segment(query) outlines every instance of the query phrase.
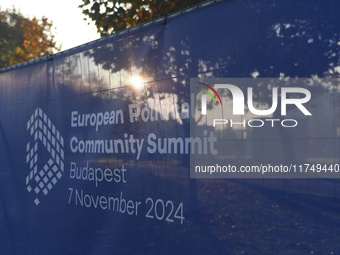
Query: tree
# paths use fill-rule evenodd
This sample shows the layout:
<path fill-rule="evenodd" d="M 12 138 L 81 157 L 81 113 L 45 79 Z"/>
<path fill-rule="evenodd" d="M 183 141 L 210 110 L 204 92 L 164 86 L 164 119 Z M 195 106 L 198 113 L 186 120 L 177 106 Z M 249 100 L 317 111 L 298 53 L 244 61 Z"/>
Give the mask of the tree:
<path fill-rule="evenodd" d="M 189 0 L 185 1 L 181 0 L 171 0 L 173 1 L 165 0 L 103 0 L 98 2 L 97 0 L 82 0 L 83 4 L 78 7 L 83 8 L 83 13 L 96 23 L 97 29 L 101 36 L 105 36 L 110 34 L 139 24 L 185 8 L 206 1 L 204 0 Z"/>
<path fill-rule="evenodd" d="M 0 68 L 20 63 L 53 54 L 54 50 L 59 51 L 61 46 L 57 46 L 51 31 L 52 26 L 52 22 L 49 22 L 47 18 L 38 19 L 35 17 L 31 19 L 25 17 L 14 9 L 12 10 L 0 11 Z"/>

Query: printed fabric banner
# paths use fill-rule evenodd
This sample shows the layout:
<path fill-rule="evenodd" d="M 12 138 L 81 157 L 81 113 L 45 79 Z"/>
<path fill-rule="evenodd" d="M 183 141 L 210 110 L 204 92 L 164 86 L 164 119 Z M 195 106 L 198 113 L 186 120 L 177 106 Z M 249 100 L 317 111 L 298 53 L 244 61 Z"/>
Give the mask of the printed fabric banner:
<path fill-rule="evenodd" d="M 169 19 L 154 25 L 119 34 L 35 62 L 0 71 L 0 255 L 33 255 L 186 254 L 201 255 L 242 254 L 340 254 L 340 2 L 333 0 L 269 0 L 231 0 Z"/>

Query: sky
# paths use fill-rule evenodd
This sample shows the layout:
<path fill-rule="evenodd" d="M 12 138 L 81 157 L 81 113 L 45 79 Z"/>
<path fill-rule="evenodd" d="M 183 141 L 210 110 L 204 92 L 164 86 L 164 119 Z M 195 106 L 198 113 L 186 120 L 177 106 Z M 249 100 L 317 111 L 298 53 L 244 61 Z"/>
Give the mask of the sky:
<path fill-rule="evenodd" d="M 82 14 L 82 10 L 78 6 L 83 2 L 80 0 L 59 0 L 55 1 L 47 0 L 9 0 L 5 1 L 1 1 L 0 6 L 1 10 L 12 9 L 14 5 L 16 10 L 21 12 L 26 17 L 31 18 L 35 17 L 40 20 L 43 16 L 49 19 L 48 20 L 53 22 L 53 32 L 57 45 L 62 45 L 62 51 L 69 49 L 100 38 L 99 34 L 96 32 L 96 28 L 93 21 L 89 26 L 88 21 L 84 21 L 85 15 Z"/>

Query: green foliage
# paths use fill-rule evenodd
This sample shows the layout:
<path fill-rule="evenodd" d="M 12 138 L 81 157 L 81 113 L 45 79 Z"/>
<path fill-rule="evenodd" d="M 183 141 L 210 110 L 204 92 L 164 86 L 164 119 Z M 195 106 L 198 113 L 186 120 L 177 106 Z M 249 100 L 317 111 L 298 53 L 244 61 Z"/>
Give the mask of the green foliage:
<path fill-rule="evenodd" d="M 139 24 L 185 8 L 205 1 L 203 0 L 189 0 L 185 1 L 181 0 L 128 0 L 82 0 L 83 4 L 78 7 L 83 8 L 83 13 L 96 23 L 97 29 L 101 36 L 105 36 L 110 34 Z"/>
<path fill-rule="evenodd" d="M 52 23 L 48 21 L 48 19 L 43 17 L 41 20 L 35 18 L 31 19 L 25 17 L 14 9 L 13 10 L 0 11 L 0 68 L 6 67 L 52 54 L 54 50 L 59 51 L 61 47 L 57 47 L 51 32 Z"/>

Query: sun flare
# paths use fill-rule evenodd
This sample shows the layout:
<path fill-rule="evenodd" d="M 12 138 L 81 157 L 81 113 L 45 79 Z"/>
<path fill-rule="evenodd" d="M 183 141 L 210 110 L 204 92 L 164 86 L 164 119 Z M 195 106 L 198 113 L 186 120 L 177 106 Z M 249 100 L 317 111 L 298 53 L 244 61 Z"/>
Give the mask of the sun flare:
<path fill-rule="evenodd" d="M 142 90 L 144 86 L 144 84 L 143 79 L 138 75 L 134 75 L 136 76 L 132 76 L 130 80 L 130 83 L 137 89 Z"/>

